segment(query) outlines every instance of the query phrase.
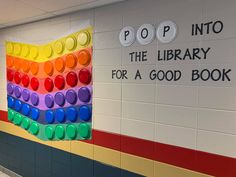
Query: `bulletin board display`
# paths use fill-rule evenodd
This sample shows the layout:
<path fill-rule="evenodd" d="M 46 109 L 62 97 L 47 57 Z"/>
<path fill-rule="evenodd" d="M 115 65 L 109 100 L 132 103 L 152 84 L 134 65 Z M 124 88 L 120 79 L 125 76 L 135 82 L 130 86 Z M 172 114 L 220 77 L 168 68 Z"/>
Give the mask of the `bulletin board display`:
<path fill-rule="evenodd" d="M 42 140 L 48 140 L 52 141 L 61 140 L 78 140 L 91 139 L 92 115 L 92 93 L 93 89 L 92 74 L 92 26 L 43 45 L 36 45 L 10 41 L 6 41 L 7 89 L 8 113 L 8 120 L 15 125 L 20 127 Z"/>

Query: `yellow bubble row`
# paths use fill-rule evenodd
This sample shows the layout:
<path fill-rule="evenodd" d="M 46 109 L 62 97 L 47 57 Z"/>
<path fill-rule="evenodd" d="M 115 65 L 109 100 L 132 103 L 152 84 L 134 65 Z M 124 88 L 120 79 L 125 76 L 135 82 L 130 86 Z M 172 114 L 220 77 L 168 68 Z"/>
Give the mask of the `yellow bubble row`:
<path fill-rule="evenodd" d="M 44 62 L 53 59 L 62 55 L 70 53 L 76 50 L 79 50 L 83 48 L 91 47 L 92 45 L 92 27 L 90 27 L 77 32 L 76 32 L 67 36 L 49 43 L 44 45 L 35 45 L 20 43 L 9 41 L 6 42 L 6 51 L 7 55 L 10 55 L 16 57 L 21 57 L 27 60 L 29 60 L 37 62 Z"/>

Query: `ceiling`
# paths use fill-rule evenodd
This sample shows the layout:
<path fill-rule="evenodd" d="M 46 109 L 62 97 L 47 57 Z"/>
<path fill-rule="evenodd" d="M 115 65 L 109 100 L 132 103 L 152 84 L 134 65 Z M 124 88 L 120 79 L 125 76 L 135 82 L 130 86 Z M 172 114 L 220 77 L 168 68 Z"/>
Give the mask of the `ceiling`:
<path fill-rule="evenodd" d="M 121 1 L 123 0 L 0 0 L 0 28 L 3 28 L 16 25 L 30 22 L 35 21 L 60 15 L 84 9 L 92 8 Z"/>

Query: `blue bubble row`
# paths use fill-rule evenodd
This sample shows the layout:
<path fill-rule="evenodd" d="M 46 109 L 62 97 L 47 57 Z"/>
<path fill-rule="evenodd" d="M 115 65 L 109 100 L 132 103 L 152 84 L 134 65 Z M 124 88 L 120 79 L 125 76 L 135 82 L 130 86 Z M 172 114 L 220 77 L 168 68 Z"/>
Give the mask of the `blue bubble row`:
<path fill-rule="evenodd" d="M 44 111 L 36 108 L 10 96 L 8 96 L 8 107 L 22 114 L 23 115 L 28 117 L 40 123 L 45 124 L 63 123 L 80 122 L 87 122 L 91 121 L 92 112 L 92 108 L 91 105 L 83 105 L 78 107 L 58 108 L 60 109 L 48 110 Z"/>

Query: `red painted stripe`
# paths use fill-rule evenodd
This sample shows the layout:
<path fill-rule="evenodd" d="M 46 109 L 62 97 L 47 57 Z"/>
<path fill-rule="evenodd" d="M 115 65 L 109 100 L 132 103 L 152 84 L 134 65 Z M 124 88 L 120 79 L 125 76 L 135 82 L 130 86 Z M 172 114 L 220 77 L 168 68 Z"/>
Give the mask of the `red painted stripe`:
<path fill-rule="evenodd" d="M 0 110 L 0 120 L 7 122 L 10 122 L 8 120 L 8 116 L 7 111 Z"/>
<path fill-rule="evenodd" d="M 203 173 L 218 177 L 236 177 L 236 160 L 235 158 L 231 158 L 214 154 L 212 154 L 204 152 L 197 151 L 196 154 L 196 170 Z"/>
<path fill-rule="evenodd" d="M 121 135 L 113 133 L 107 133 L 97 130 L 93 130 L 93 134 L 92 137 L 95 145 L 97 145 L 112 149 L 120 151 L 121 147 L 120 149 L 121 139 Z"/>
<path fill-rule="evenodd" d="M 142 139 L 134 138 L 136 137 L 131 137 L 123 135 L 121 135 L 121 151 L 127 153 L 135 155 L 146 158 L 150 159 L 155 160 L 154 151 L 155 143 L 152 141 Z"/>
<path fill-rule="evenodd" d="M 191 170 L 198 171 L 196 168 L 195 161 L 196 163 L 195 159 L 196 151 L 191 149 L 184 148 L 176 146 L 159 143 L 155 142 L 155 160 L 165 163 L 180 167 L 182 167 Z"/>
<path fill-rule="evenodd" d="M 194 150 L 180 147 L 171 145 L 164 144 L 147 140 L 136 138 L 118 134 L 100 131 L 101 130 L 93 130 L 93 139 L 85 141 L 87 143 L 93 144 L 116 150 L 153 160 L 173 165 L 187 169 L 218 177 L 236 177 L 236 158 L 232 158 L 204 152 Z M 7 111 L 0 111 L 0 120 L 8 122 L 7 117 Z"/>

